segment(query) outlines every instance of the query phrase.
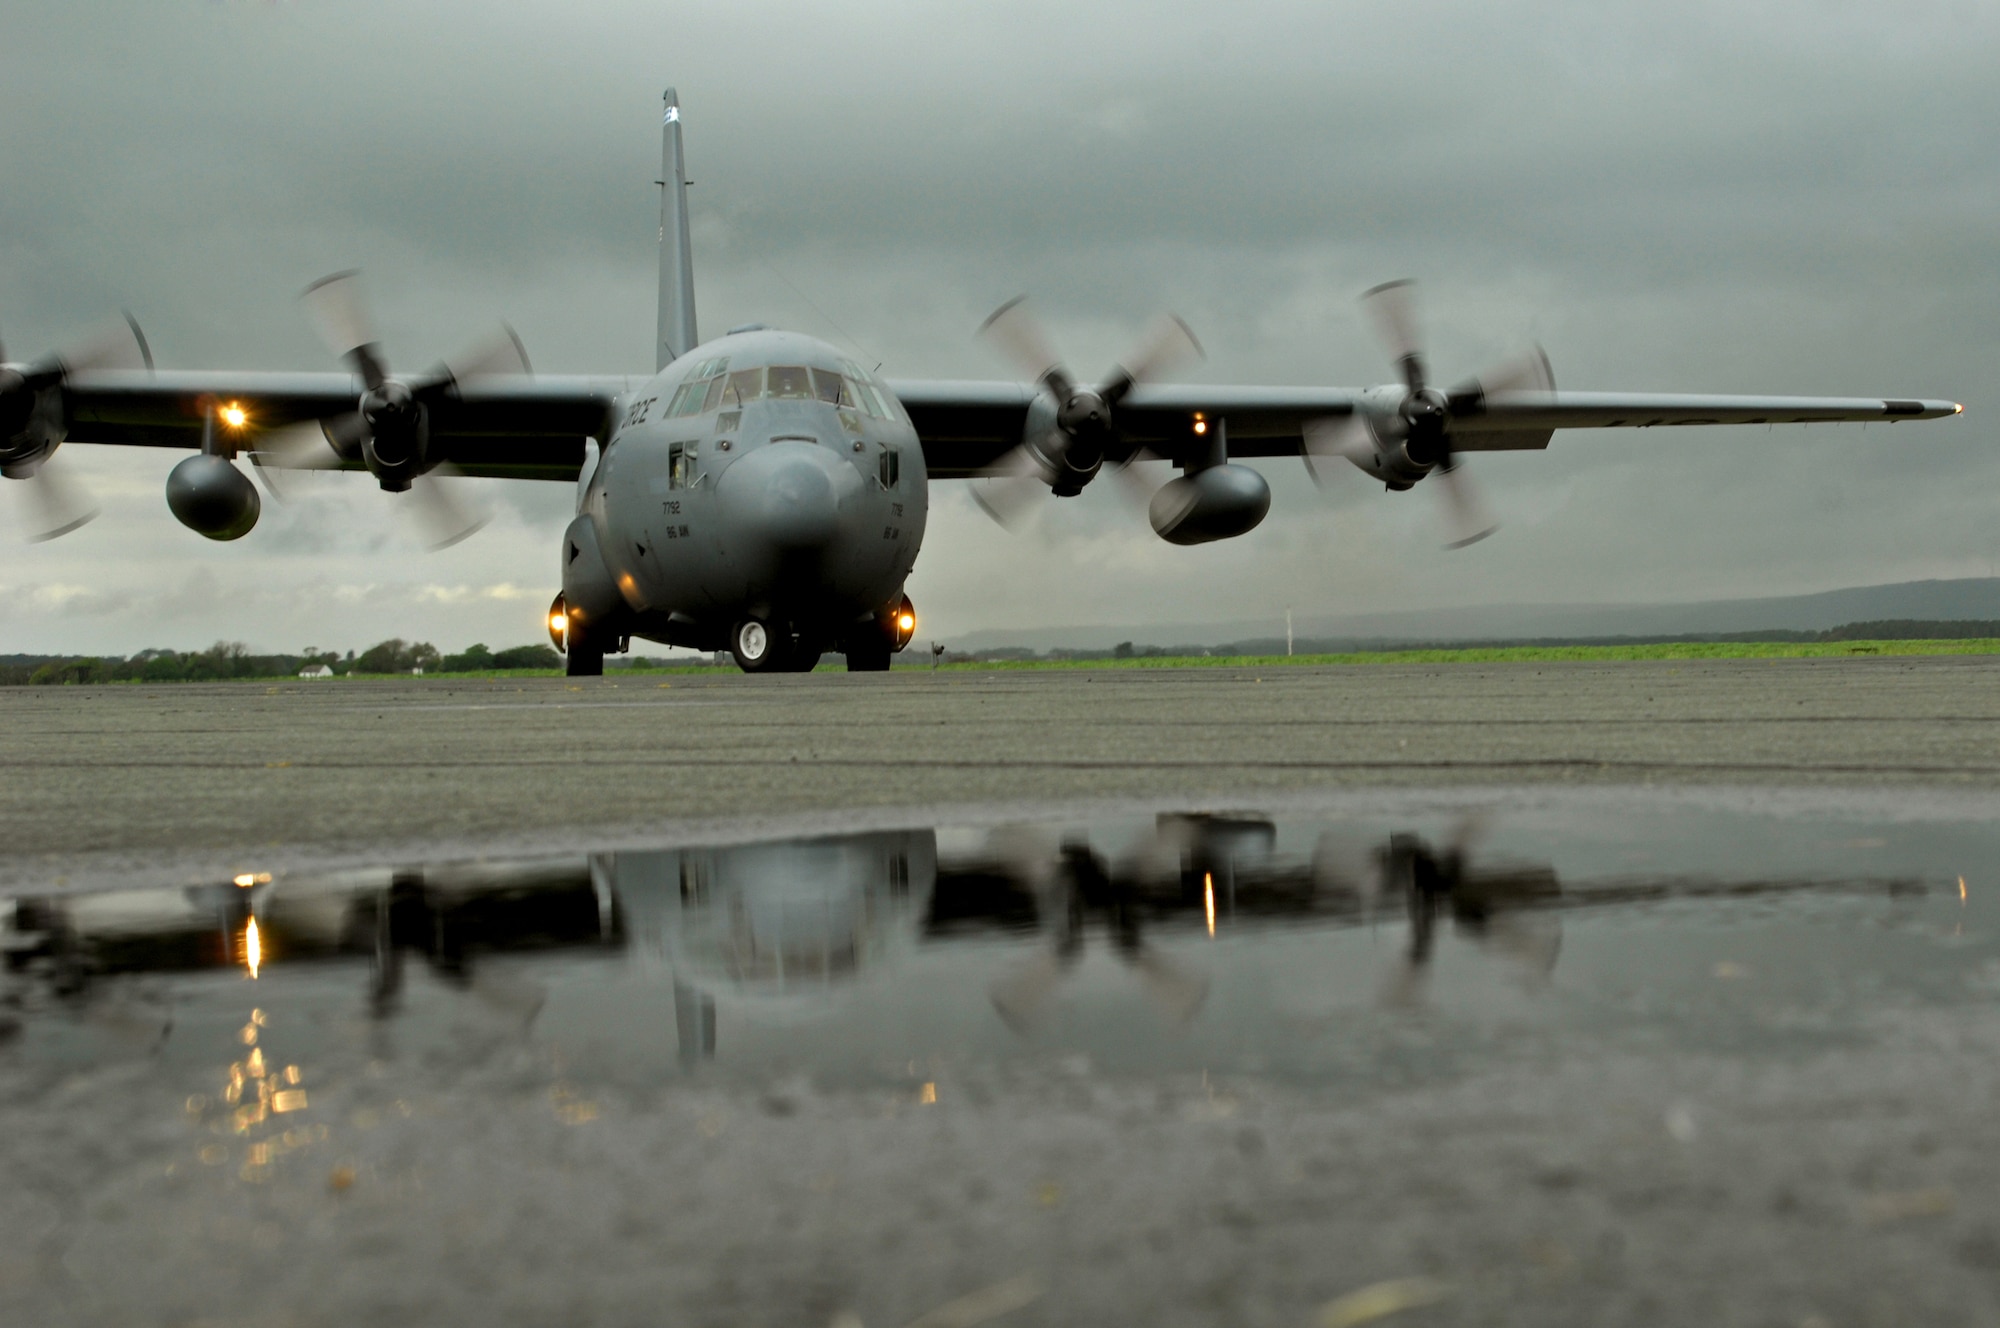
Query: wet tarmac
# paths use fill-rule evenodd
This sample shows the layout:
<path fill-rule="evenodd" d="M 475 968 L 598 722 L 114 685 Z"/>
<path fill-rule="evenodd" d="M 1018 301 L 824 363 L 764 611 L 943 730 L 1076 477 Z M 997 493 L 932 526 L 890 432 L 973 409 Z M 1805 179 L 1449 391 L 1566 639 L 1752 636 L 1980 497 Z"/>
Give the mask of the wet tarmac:
<path fill-rule="evenodd" d="M 840 813 L 945 816 L 952 807 L 1283 796 L 1341 790 L 1527 783 L 1889 787 L 1993 792 L 2000 787 L 2000 661 L 1979 657 L 1646 663 L 937 672 L 749 678 L 727 673 L 586 680 L 427 680 L 0 689 L 0 765 L 10 782 L 0 805 L 0 891 L 118 881 L 157 866 L 164 882 L 288 852 L 424 851 L 444 839 L 527 852 L 592 831 L 751 822 Z"/>
<path fill-rule="evenodd" d="M 962 1324 L 1991 1323 L 2000 1312 L 2000 828 L 1972 802 L 1823 791 L 1774 796 L 1481 790 L 1082 810 L 1070 817 L 909 820 L 858 832 L 615 839 L 528 855 L 467 850 L 190 879 L 172 888 L 31 891 L 10 901 L 0 1023 L 0 1323 Z"/>

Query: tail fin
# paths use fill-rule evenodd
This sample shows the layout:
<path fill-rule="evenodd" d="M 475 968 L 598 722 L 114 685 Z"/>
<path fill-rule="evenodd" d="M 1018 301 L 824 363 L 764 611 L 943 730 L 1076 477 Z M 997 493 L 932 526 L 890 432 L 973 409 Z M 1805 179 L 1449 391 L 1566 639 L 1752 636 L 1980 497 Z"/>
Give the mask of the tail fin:
<path fill-rule="evenodd" d="M 657 346 L 657 368 L 661 368 L 697 345 L 691 245 L 686 197 L 686 181 L 677 93 L 671 87 L 664 92 L 662 188 Z"/>

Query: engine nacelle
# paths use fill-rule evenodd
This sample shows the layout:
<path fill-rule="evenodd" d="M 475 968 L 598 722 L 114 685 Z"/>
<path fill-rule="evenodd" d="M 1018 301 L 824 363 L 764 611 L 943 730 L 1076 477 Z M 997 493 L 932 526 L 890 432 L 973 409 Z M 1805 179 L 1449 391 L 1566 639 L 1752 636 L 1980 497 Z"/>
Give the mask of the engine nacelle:
<path fill-rule="evenodd" d="M 210 539 L 222 541 L 240 538 L 255 526 L 262 508 L 256 486 L 229 461 L 218 455 L 201 454 L 184 459 L 170 473 L 166 488 L 167 502 L 175 517 L 184 525 Z"/>
<path fill-rule="evenodd" d="M 1191 545 L 1239 536 L 1258 526 L 1270 508 L 1270 490 L 1262 474 L 1248 467 L 1225 462 L 1171 480 L 1157 491 L 1149 506 L 1149 519 L 1158 536 L 1176 545 Z"/>

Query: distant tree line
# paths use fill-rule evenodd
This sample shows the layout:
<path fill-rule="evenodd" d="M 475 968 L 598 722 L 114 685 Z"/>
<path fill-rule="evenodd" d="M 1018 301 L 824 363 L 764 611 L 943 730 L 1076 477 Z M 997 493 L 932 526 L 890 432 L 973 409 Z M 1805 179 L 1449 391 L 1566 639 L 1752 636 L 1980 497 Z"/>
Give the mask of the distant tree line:
<path fill-rule="evenodd" d="M 311 668 L 324 667 L 337 676 L 378 674 L 455 673 L 561 668 L 561 656 L 547 645 L 529 645 L 494 651 L 479 643 L 458 654 L 444 655 L 427 643 L 390 639 L 357 654 L 306 650 L 298 653 L 252 654 L 242 642 L 219 642 L 203 651 L 144 650 L 128 657 L 0 655 L 0 685 L 67 685 L 131 682 L 192 682 L 255 678 L 294 677 Z"/>

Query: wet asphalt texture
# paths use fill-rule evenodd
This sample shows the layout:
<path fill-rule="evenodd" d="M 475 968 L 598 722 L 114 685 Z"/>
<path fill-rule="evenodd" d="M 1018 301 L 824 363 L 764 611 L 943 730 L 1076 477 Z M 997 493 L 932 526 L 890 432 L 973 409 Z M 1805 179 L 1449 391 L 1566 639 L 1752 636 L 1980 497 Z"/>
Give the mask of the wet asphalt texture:
<path fill-rule="evenodd" d="M 1774 1001 L 1744 1018 L 1789 1038 L 1782 1051 L 1681 1044 L 1642 1017 L 1559 1039 L 1535 1023 L 1480 1025 L 1495 1051 L 1460 1073 L 1411 1080 L 1395 1067 L 1455 1027 L 1432 1015 L 1383 1014 L 1360 1030 L 1380 1082 L 1334 1093 L 1239 1075 L 1111 1075 L 1080 1059 L 955 1067 L 924 1094 L 723 1076 L 637 1088 L 578 1083 L 559 1048 L 526 1039 L 503 1006 L 466 999 L 451 1037 L 420 1055 L 360 1023 L 346 1049 L 312 1066 L 312 1119 L 334 1127 L 269 1163 L 245 1157 L 156 1059 L 177 1007 L 158 982 L 117 986 L 78 1009 L 16 987 L 0 1030 L 0 1322 L 46 1324 L 868 1324 L 1681 1324 L 1831 1326 L 2000 1322 L 2000 966 L 1988 963 L 1948 1002 L 1873 995 L 1870 976 L 1828 973 L 1824 998 Z M 1820 793 L 1980 806 L 2000 789 L 2000 665 L 1972 658 L 1709 663 L 1004 672 L 452 682 L 448 680 L 0 690 L 0 839 L 14 889 L 121 863 L 204 861 L 301 845 L 366 855 L 372 846 L 793 814 L 837 825 L 841 811 L 1117 798 L 1216 800 L 1383 788 L 1615 786 Z M 49 1020 L 72 1020 L 88 1056 L 25 1056 Z M 1756 991 L 1725 963 L 1733 914 L 1682 920 L 1717 933 L 1716 982 Z M 267 985 L 274 1056 L 293 1014 Z M 211 1080 L 242 1048 L 220 1030 Z"/>
<path fill-rule="evenodd" d="M 734 673 L 482 681 L 426 679 L 0 689 L 1 842 L 16 865 L 40 860 L 33 885 L 81 855 L 313 845 L 354 846 L 733 817 L 1118 797 L 1207 797 L 1347 788 L 1563 783 L 2000 787 L 2000 659 L 1943 657 L 1769 661 L 934 672 L 747 677 Z"/>

